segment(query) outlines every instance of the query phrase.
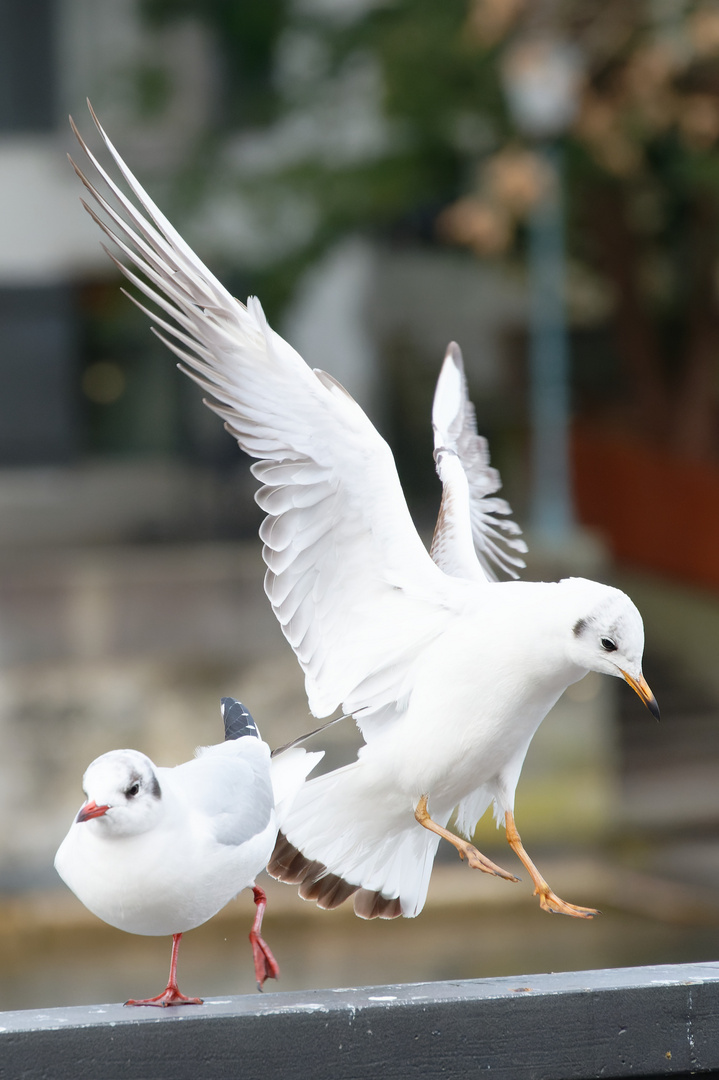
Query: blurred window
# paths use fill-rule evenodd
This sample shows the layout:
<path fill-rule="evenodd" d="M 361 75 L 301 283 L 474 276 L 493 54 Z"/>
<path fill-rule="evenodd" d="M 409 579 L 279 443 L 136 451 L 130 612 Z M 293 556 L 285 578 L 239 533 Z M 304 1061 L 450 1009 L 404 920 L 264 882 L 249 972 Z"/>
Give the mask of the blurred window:
<path fill-rule="evenodd" d="M 56 76 L 55 33 L 56 6 L 55 0 L 4 0 L 0 5 L 0 133 L 21 132 L 44 132 L 54 128 Z"/>

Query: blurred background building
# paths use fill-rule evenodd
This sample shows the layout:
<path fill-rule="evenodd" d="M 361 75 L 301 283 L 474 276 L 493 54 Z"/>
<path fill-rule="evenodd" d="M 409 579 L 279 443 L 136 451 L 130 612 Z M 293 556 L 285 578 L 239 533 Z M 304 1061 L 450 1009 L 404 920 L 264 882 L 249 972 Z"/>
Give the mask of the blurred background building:
<path fill-rule="evenodd" d="M 241 696 L 273 745 L 312 727 L 298 667 L 264 600 L 253 486 L 243 457 L 128 299 L 78 198 L 83 192 L 64 155 L 79 153 L 66 121 L 70 111 L 95 150 L 87 96 L 126 160 L 191 244 L 238 297 L 258 293 L 271 321 L 307 359 L 347 384 L 391 443 L 416 522 L 427 534 L 438 505 L 429 416 L 434 381 L 448 340 L 462 348 L 478 416 L 519 522 L 527 525 L 533 578 L 582 573 L 625 586 L 646 618 L 648 677 L 664 712 L 658 729 L 626 688 L 591 676 L 570 690 L 535 738 L 519 789 L 517 819 L 526 844 L 560 894 L 606 911 L 592 924 L 548 918 L 521 887 L 471 875 L 452 856 L 438 865 L 430 905 L 416 922 L 365 925 L 346 912 L 318 913 L 285 888 L 272 889 L 266 934 L 283 966 L 285 988 L 714 958 L 719 920 L 719 664 L 719 427 L 716 422 L 719 363 L 719 4 L 678 0 L 533 0 L 262 0 L 33 0 L 21 5 L 0 2 L 0 1008 L 121 998 L 150 991 L 164 977 L 166 942 L 127 937 L 98 923 L 55 879 L 51 858 L 81 800 L 81 772 L 97 753 L 128 744 L 169 765 L 219 737 L 219 696 Z M 245 935 L 252 905 L 245 897 L 183 945 L 183 982 L 205 993 L 252 990 Z M 351 753 L 351 731 L 335 731 L 329 745 L 332 763 Z M 503 836 L 482 825 L 482 845 L 503 844 Z"/>

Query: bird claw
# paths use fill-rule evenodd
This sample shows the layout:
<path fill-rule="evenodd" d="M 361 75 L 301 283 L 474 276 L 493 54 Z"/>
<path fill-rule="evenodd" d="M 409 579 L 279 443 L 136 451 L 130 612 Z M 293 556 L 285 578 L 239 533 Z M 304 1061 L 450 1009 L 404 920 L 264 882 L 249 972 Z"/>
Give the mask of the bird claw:
<path fill-rule="evenodd" d="M 563 914 L 577 918 L 590 919 L 602 913 L 597 909 L 587 908 L 565 902 L 560 898 L 550 889 L 545 889 L 536 888 L 534 894 L 539 896 L 541 909 L 551 914 Z"/>

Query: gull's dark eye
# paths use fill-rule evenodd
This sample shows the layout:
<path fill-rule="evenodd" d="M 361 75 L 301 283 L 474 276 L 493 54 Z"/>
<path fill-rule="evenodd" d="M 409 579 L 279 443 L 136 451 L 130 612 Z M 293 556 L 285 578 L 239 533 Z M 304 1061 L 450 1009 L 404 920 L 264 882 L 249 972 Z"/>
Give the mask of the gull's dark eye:
<path fill-rule="evenodd" d="M 135 797 L 139 793 L 140 787 L 139 782 L 134 782 L 125 792 L 126 797 L 131 798 Z"/>
<path fill-rule="evenodd" d="M 608 652 L 612 652 L 617 650 L 617 645 L 612 639 L 604 637 L 600 642 L 603 649 Z"/>

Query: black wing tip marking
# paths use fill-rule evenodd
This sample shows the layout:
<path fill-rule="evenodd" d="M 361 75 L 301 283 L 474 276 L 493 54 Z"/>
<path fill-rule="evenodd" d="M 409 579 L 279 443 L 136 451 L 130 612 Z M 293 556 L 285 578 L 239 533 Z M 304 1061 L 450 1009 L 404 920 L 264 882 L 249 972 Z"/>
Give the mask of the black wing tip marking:
<path fill-rule="evenodd" d="M 247 708 L 239 701 L 231 697 L 222 697 L 221 702 L 221 711 L 225 728 L 225 741 L 235 740 L 247 736 L 261 737 L 255 721 Z"/>

